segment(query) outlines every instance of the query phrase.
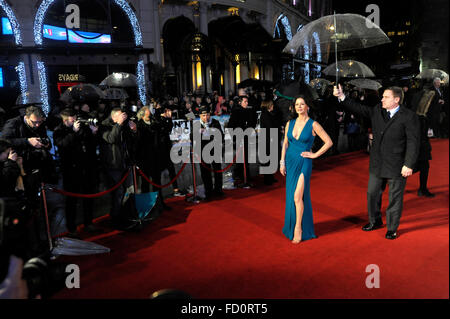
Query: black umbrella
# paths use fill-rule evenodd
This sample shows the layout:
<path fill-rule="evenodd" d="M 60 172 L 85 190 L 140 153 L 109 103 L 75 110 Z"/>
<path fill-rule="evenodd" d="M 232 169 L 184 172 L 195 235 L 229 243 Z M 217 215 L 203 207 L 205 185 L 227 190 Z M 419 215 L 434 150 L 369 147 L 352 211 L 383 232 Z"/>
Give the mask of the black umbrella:
<path fill-rule="evenodd" d="M 315 89 L 305 83 L 301 81 L 295 81 L 288 84 L 278 86 L 275 94 L 277 97 L 276 104 L 280 110 L 282 115 L 283 123 L 287 122 L 290 118 L 291 111 L 290 108 L 293 104 L 294 97 L 300 95 L 304 95 L 308 101 L 310 106 L 314 111 L 318 111 L 317 105 L 313 102 L 319 99 L 319 96 Z"/>
<path fill-rule="evenodd" d="M 83 83 L 70 87 L 61 95 L 60 100 L 66 102 L 70 102 L 74 101 L 81 102 L 97 101 L 105 98 L 105 94 L 97 85 L 87 83 Z"/>
<path fill-rule="evenodd" d="M 243 81 L 238 84 L 238 88 L 243 88 L 252 87 L 254 90 L 259 91 L 267 91 L 271 89 L 274 85 L 273 82 L 266 80 L 262 80 L 250 78 Z"/>

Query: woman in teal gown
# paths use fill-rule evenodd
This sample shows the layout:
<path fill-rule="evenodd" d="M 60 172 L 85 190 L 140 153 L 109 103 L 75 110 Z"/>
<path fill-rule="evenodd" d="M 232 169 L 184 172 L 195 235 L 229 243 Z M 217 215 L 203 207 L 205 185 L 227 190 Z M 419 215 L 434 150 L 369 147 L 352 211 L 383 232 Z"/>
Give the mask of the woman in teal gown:
<path fill-rule="evenodd" d="M 312 159 L 319 157 L 327 151 L 333 144 L 329 136 L 318 122 L 312 120 L 309 116 L 309 103 L 304 96 L 297 96 L 294 100 L 294 114 L 293 119 L 288 122 L 285 127 L 285 136 L 283 144 L 280 165 L 280 171 L 283 176 L 286 176 L 286 193 L 285 222 L 283 230 L 283 234 L 295 244 L 308 239 L 315 238 L 310 191 L 310 179 L 312 168 Z M 315 153 L 310 151 L 316 135 L 320 137 L 324 143 L 322 147 Z"/>

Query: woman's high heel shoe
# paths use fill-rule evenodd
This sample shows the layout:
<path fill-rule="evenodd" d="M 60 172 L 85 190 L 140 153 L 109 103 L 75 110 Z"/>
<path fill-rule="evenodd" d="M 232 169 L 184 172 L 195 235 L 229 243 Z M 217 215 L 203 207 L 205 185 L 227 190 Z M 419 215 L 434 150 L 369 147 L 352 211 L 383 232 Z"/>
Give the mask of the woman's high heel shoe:
<path fill-rule="evenodd" d="M 295 234 L 293 240 L 291 242 L 294 244 L 299 244 L 301 242 L 302 236 L 302 232 L 300 232 L 299 237 L 298 239 L 295 239 Z"/>

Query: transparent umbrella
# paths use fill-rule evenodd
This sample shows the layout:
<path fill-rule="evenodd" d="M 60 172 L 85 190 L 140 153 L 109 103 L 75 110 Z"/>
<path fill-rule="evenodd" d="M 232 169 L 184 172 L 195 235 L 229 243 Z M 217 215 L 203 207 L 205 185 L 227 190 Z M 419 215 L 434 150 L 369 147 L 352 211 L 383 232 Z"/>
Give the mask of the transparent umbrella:
<path fill-rule="evenodd" d="M 137 85 L 137 77 L 134 75 L 129 73 L 121 72 L 115 72 L 106 77 L 100 84 L 100 86 L 117 87 L 136 87 Z"/>
<path fill-rule="evenodd" d="M 442 70 L 438 69 L 425 69 L 416 76 L 416 79 L 427 79 L 431 80 L 435 78 L 439 78 L 443 83 L 444 84 L 448 84 L 449 82 L 449 74 L 446 72 Z"/>
<path fill-rule="evenodd" d="M 368 66 L 361 62 L 353 60 L 344 60 L 337 63 L 338 64 L 334 63 L 330 65 L 322 71 L 322 73 L 331 76 L 338 75 L 341 77 L 356 77 L 354 78 L 363 77 L 361 78 L 370 77 L 375 77 L 375 75 L 371 69 Z"/>
<path fill-rule="evenodd" d="M 343 51 L 348 50 L 367 48 L 392 42 L 381 28 L 365 17 L 357 14 L 335 14 L 322 17 L 309 23 L 298 32 L 296 34 L 285 47 L 282 51 L 294 55 L 298 53 L 304 53 L 307 51 L 311 54 L 318 54 L 327 55 L 331 52 L 335 52 L 335 59 L 337 64 L 337 50 Z M 338 81 L 338 74 L 336 71 L 336 84 Z"/>
<path fill-rule="evenodd" d="M 82 83 L 68 88 L 61 96 L 60 99 L 65 102 L 77 101 L 80 102 L 97 101 L 105 98 L 105 93 L 97 86 L 93 84 L 86 83 Z"/>
<path fill-rule="evenodd" d="M 374 80 L 362 78 L 357 78 L 359 79 L 354 79 L 348 82 L 348 83 L 353 85 L 359 88 L 365 89 L 374 90 L 376 91 L 382 87 L 382 85 L 378 82 Z"/>
<path fill-rule="evenodd" d="M 104 91 L 105 95 L 105 99 L 110 100 L 121 100 L 125 99 L 129 97 L 128 93 L 123 89 L 121 88 L 109 88 L 105 90 Z"/>

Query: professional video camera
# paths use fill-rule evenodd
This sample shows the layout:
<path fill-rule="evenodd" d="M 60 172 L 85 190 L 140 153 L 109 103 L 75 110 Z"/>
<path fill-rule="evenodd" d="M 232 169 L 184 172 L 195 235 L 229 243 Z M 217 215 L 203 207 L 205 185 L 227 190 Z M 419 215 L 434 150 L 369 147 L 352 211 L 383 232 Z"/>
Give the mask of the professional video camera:
<path fill-rule="evenodd" d="M 0 198 L 0 283 L 4 280 L 7 274 L 9 265 L 9 257 L 13 255 L 23 259 L 24 263 L 22 277 L 26 280 L 29 293 L 28 298 L 35 298 L 38 294 L 44 298 L 50 296 L 64 287 L 66 274 L 65 273 L 66 264 L 58 263 L 51 261 L 51 256 L 49 252 L 30 259 L 32 253 L 28 243 L 27 225 L 32 215 L 31 209 L 25 200 L 17 200 L 17 198 Z"/>

